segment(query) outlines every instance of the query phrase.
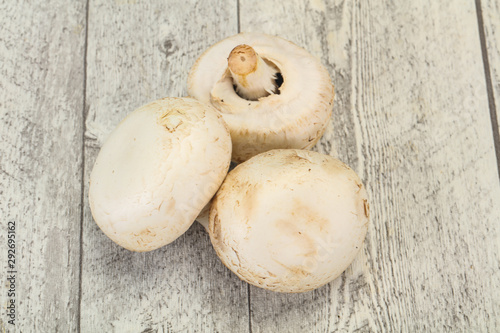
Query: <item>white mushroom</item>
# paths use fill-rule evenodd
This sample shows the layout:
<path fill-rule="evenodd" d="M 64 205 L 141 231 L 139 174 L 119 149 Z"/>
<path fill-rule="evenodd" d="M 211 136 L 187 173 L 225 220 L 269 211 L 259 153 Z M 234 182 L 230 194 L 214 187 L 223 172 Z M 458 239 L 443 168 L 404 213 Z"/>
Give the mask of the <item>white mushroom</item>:
<path fill-rule="evenodd" d="M 91 210 L 97 224 L 108 237 L 118 244 L 130 250 L 140 252 L 153 250 L 174 241 L 188 229 L 200 212 L 213 196 L 222 182 L 229 168 L 231 151 L 231 144 L 229 132 L 221 117 L 216 110 L 191 98 L 165 98 L 146 105 L 129 114 L 112 133 L 103 146 L 97 158 L 90 179 L 89 198 Z"/>
<path fill-rule="evenodd" d="M 276 148 L 290 148 L 309 149 L 317 142 L 323 133 L 331 115 L 334 91 L 328 72 L 315 57 L 296 45 L 278 37 L 255 33 L 242 33 L 220 41 L 203 53 L 191 69 L 188 79 L 188 91 L 191 96 L 203 102 L 212 104 L 223 116 L 230 129 L 233 145 L 233 161 L 242 162 L 259 153 Z"/>
<path fill-rule="evenodd" d="M 229 173 L 215 197 L 210 211 L 209 232 L 213 246 L 224 264 L 243 280 L 258 287 L 281 292 L 303 292 L 317 288 L 335 279 L 349 266 L 362 246 L 367 230 L 369 211 L 366 192 L 357 174 L 340 161 L 328 156 L 309 151 L 289 149 L 285 150 L 273 150 L 258 155 L 239 165 Z"/>

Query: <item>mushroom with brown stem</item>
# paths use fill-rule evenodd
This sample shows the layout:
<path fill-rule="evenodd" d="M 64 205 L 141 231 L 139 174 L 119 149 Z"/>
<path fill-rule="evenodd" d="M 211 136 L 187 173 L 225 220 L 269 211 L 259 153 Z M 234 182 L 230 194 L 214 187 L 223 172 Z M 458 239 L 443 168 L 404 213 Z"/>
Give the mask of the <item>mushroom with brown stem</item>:
<path fill-rule="evenodd" d="M 315 57 L 293 43 L 277 37 L 256 33 L 242 33 L 222 40 L 203 53 L 193 66 L 188 77 L 188 91 L 191 96 L 203 102 L 212 104 L 222 115 L 230 130 L 233 144 L 233 161 L 242 162 L 259 153 L 278 148 L 287 148 L 310 149 L 321 137 L 331 116 L 334 91 L 328 72 Z"/>
<path fill-rule="evenodd" d="M 90 177 L 89 200 L 94 220 L 105 234 L 116 243 L 130 250 L 139 252 L 150 251 L 172 242 L 186 231 L 216 192 L 227 173 L 230 164 L 231 144 L 229 132 L 221 116 L 210 106 L 190 98 L 165 98 L 146 105 L 129 114 L 114 130 L 101 148 Z"/>
<path fill-rule="evenodd" d="M 366 192 L 357 174 L 343 163 L 329 156 L 306 150 L 285 149 L 269 151 L 258 155 L 239 165 L 229 173 L 213 200 L 209 218 L 209 232 L 212 243 L 222 262 L 242 280 L 259 287 L 280 292 L 305 292 L 319 287 L 338 277 L 351 263 L 362 246 L 367 231 L 369 210 Z"/>

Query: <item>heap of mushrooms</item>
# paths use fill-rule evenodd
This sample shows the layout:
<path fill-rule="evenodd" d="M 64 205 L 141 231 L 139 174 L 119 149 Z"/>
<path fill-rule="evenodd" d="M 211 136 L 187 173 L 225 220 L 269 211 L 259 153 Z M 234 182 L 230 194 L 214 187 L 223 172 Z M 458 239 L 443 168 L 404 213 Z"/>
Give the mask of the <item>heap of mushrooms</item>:
<path fill-rule="evenodd" d="M 165 98 L 146 105 L 133 112 L 118 125 L 101 149 L 90 177 L 89 200 L 92 213 L 97 224 L 108 237 L 118 244 L 132 251 L 151 251 L 172 242 L 186 231 L 197 218 L 209 233 L 215 251 L 225 265 L 245 282 L 277 292 L 303 292 L 317 288 L 335 279 L 349 266 L 362 246 L 367 231 L 369 211 L 366 191 L 356 173 L 337 159 L 308 150 L 320 139 L 331 116 L 334 91 L 327 70 L 305 50 L 285 40 L 264 34 L 243 33 L 225 39 L 208 49 L 196 62 L 189 74 L 188 89 L 191 98 Z M 230 160 L 241 164 L 228 173 Z"/>

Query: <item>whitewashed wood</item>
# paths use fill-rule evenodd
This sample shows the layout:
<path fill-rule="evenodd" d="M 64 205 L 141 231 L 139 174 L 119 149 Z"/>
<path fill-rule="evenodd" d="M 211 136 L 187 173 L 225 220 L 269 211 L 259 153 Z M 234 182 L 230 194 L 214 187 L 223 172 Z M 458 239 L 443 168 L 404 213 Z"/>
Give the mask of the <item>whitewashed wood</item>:
<path fill-rule="evenodd" d="M 491 107 L 495 108 L 497 121 L 498 122 L 500 121 L 500 2 L 493 0 L 482 0 L 480 3 L 484 29 L 487 54 L 482 56 L 488 56 L 489 72 L 493 89 L 490 101 Z M 500 142 L 498 142 L 498 149 L 500 149 Z M 500 123 L 498 123 L 499 128 L 500 133 Z M 500 157 L 500 151 L 498 153 Z"/>
<path fill-rule="evenodd" d="M 1 278 L 2 287 L 1 297 L 0 332 L 75 332 L 78 328 L 78 313 L 81 194 L 81 164 L 83 124 L 83 82 L 85 26 L 85 1 L 52 1 L 34 2 L 0 1 L 0 139 L 0 217 L 2 228 L 0 235 Z M 15 329 L 9 324 L 5 315 L 7 267 L 7 223 L 10 219 L 16 222 L 16 268 L 17 272 L 16 287 L 17 317 Z"/>
<path fill-rule="evenodd" d="M 133 253 L 114 244 L 101 232 L 93 221 L 88 207 L 86 186 L 85 196 L 81 326 L 83 332 L 248 332 L 248 309 L 247 286 L 225 268 L 217 257 L 203 228 L 197 224 L 172 244 L 150 253 Z M 236 1 L 174 1 L 90 1 L 87 64 L 87 106 L 85 148 L 85 180 L 86 184 L 100 147 L 106 136 L 127 113 L 152 100 L 168 96 L 185 96 L 187 74 L 194 61 L 208 46 L 225 37 L 237 32 Z"/>
<path fill-rule="evenodd" d="M 339 156 L 361 173 L 372 197 L 372 223 L 364 251 L 343 277 L 314 292 L 296 295 L 277 294 L 251 287 L 251 332 L 416 331 L 495 331 L 500 325 L 498 203 L 500 199 L 475 11 L 473 2 L 455 1 L 445 5 L 422 1 L 413 5 L 354 2 L 324 2 L 319 1 L 254 4 L 240 1 L 241 31 L 260 31 L 278 34 L 307 48 L 327 65 L 336 84 L 337 96 L 332 124 L 317 150 Z M 52 1 L 27 4 L 1 3 L 0 48 L 0 215 L 3 223 L 12 218 L 18 222 L 18 332 L 78 331 L 79 239 L 84 40 L 85 36 L 85 3 Z M 116 247 L 98 230 L 91 218 L 85 194 L 81 331 L 248 332 L 247 286 L 219 263 L 201 226 L 196 226 L 169 247 L 147 254 L 134 254 Z M 98 149 L 107 134 L 126 113 L 154 98 L 185 95 L 185 79 L 191 63 L 209 44 L 236 32 L 235 2 L 150 4 L 132 0 L 91 2 L 88 61 L 85 173 L 86 183 Z M 490 66 L 496 101 L 498 105 L 498 3 L 482 0 Z M 1 250 L 6 254 L 5 233 L 0 233 Z M 0 328 L 7 328 L 2 314 Z"/>
<path fill-rule="evenodd" d="M 367 187 L 371 198 L 371 224 L 364 249 L 342 277 L 313 293 L 298 295 L 273 294 L 254 287 L 250 288 L 252 332 L 341 332 L 362 331 L 423 332 L 496 331 L 500 325 L 500 292 L 499 254 L 500 189 L 491 131 L 476 13 L 474 1 L 451 1 L 446 3 L 427 1 L 389 3 L 357 1 L 268 1 L 262 3 L 240 0 L 241 31 L 260 31 L 279 35 L 302 45 L 320 58 L 330 71 L 337 91 L 332 125 L 316 149 L 339 157 L 357 170 Z"/>

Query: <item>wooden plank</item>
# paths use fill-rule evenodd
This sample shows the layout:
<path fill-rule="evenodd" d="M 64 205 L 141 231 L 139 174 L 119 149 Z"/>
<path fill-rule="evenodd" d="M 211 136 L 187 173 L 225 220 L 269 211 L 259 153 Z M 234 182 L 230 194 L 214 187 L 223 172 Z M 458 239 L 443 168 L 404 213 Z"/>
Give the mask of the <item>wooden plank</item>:
<path fill-rule="evenodd" d="M 494 137 L 497 142 L 497 159 L 500 167 L 500 135 L 497 133 L 500 132 L 500 55 L 500 3 L 497 1 L 487 0 L 483 0 L 479 2 L 481 6 L 480 10 L 480 14 L 482 18 L 486 48 L 486 54 L 482 54 L 487 57 L 487 66 L 486 70 L 488 73 L 487 84 L 491 84 L 491 89 L 489 99 L 491 112 L 495 112 L 492 119 L 496 124 L 498 131 Z"/>
<path fill-rule="evenodd" d="M 335 4 L 335 8 L 325 13 L 325 4 L 317 1 L 307 2 L 298 0 L 285 2 L 273 1 L 259 2 L 240 0 L 240 27 L 242 32 L 252 31 L 269 33 L 289 40 L 306 49 L 318 58 L 328 68 L 334 82 L 336 93 L 332 118 L 322 139 L 315 148 L 316 151 L 341 157 L 350 156 L 350 165 L 355 167 L 357 162 L 355 134 L 353 117 L 348 111 L 351 104 L 351 68 L 346 48 L 349 40 L 350 19 L 346 10 L 347 5 Z M 296 294 L 279 294 L 250 286 L 251 324 L 253 333 L 260 332 L 329 332 L 334 330 L 329 325 L 331 307 L 330 294 L 339 288 L 335 282 L 308 293 Z M 344 275 L 337 281 L 343 281 L 342 285 L 351 285 L 361 273 L 357 272 L 354 277 Z M 332 49 L 332 43 L 341 45 Z M 335 135 L 340 131 L 343 135 Z"/>
<path fill-rule="evenodd" d="M 149 253 L 132 253 L 114 244 L 101 232 L 93 221 L 88 205 L 86 186 L 85 195 L 81 332 L 248 332 L 248 309 L 247 286 L 225 268 L 217 257 L 203 228 L 196 223 L 187 233 L 172 244 Z M 91 1 L 89 17 L 86 137 L 85 142 L 85 178 L 86 184 L 100 147 L 106 136 L 127 113 L 152 100 L 167 96 L 182 96 L 186 94 L 186 83 L 188 71 L 198 56 L 213 43 L 237 32 L 236 2 L 232 1 L 135 1 L 122 0 L 118 1 Z"/>
<path fill-rule="evenodd" d="M 364 249 L 341 278 L 314 292 L 300 295 L 276 294 L 250 287 L 252 332 L 309 332 L 393 331 L 400 332 L 437 331 L 493 331 L 500 326 L 500 296 L 499 247 L 500 191 L 494 151 L 474 1 L 453 1 L 442 3 L 423 1 L 409 3 L 325 1 L 267 1 L 263 3 L 240 0 L 241 31 L 261 31 L 282 36 L 305 47 L 320 58 L 330 71 L 337 91 L 332 124 L 325 137 L 316 149 L 339 157 L 357 170 L 367 187 L 372 202 L 371 223 Z"/>
<path fill-rule="evenodd" d="M 81 200 L 81 182 L 83 119 L 83 108 L 85 20 L 85 1 L 61 1 L 53 0 L 33 3 L 6 1 L 0 2 L 2 17 L 0 32 L 0 213 L 2 228 L 0 235 L 2 266 L 0 277 L 2 281 L 0 327 L 1 332 L 75 332 L 78 328 L 78 312 Z M 7 290 L 11 288 L 5 281 L 12 276 L 7 271 L 7 221 L 14 221 L 16 230 L 15 287 L 15 297 L 8 296 Z M 10 299 L 15 299 L 16 311 L 15 326 L 9 324 L 5 309 Z"/>

